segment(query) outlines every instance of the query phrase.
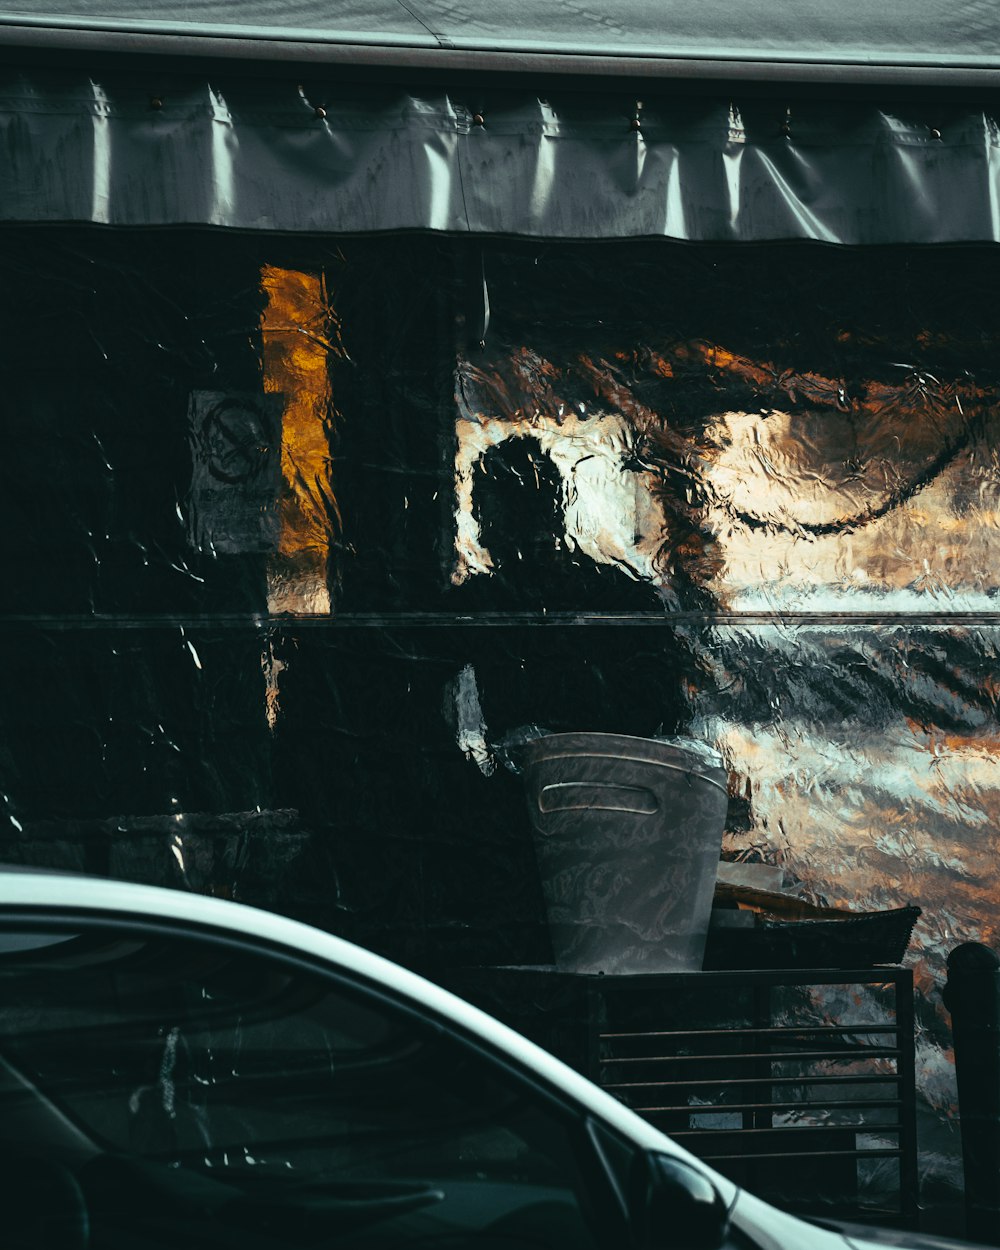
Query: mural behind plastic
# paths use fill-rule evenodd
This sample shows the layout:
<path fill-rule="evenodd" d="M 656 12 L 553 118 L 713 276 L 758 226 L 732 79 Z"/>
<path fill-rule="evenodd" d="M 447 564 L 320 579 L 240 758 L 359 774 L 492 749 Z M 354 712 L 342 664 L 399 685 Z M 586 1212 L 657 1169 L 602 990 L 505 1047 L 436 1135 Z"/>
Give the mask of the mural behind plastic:
<path fill-rule="evenodd" d="M 9 232 L 0 244 L 6 439 L 3 467 L 6 671 L 1 765 L 6 859 L 84 867 L 222 893 L 291 911 L 428 970 L 473 961 L 544 962 L 549 953 L 523 795 L 496 745 L 522 726 L 703 737 L 723 750 L 732 778 L 726 853 L 778 862 L 826 902 L 860 908 L 922 905 L 913 951 L 924 997 L 919 1042 L 924 1096 L 948 1118 L 953 1094 L 936 993 L 946 952 L 961 940 L 996 941 L 998 591 L 994 546 L 1000 506 L 997 256 L 983 249 L 843 251 L 806 246 L 719 249 L 650 245 L 486 246 L 417 239 L 293 244 L 209 235 L 117 235 Z"/>

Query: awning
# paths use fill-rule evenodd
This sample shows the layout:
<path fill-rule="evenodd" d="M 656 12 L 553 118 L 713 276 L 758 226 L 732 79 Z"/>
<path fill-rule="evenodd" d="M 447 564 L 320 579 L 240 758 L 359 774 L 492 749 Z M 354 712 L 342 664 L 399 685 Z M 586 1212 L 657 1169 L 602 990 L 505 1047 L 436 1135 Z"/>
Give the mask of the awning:
<path fill-rule="evenodd" d="M 330 73 L 325 81 L 171 76 L 140 61 L 133 72 L 102 75 L 63 70 L 0 79 L 0 222 L 65 222 L 147 227 L 185 225 L 331 234 L 426 230 L 472 235 L 594 239 L 666 238 L 696 241 L 814 240 L 844 244 L 991 242 L 1000 240 L 1000 122 L 992 111 L 933 101 L 881 107 L 863 102 L 620 94 L 533 93 L 489 87 L 455 93 L 345 84 Z"/>
<path fill-rule="evenodd" d="M 274 60 L 285 59 L 457 69 L 627 74 L 678 77 L 829 78 L 835 81 L 996 83 L 1000 60 L 1000 15 L 991 0 L 959 0 L 946 6 L 934 0 L 783 0 L 779 3 L 742 0 L 604 0 L 600 3 L 542 4 L 535 0 L 353 0 L 248 0 L 236 7 L 219 0 L 187 0 L 164 9 L 159 0 L 60 0 L 57 14 L 42 0 L 24 0 L 0 10 L 0 44 Z"/>

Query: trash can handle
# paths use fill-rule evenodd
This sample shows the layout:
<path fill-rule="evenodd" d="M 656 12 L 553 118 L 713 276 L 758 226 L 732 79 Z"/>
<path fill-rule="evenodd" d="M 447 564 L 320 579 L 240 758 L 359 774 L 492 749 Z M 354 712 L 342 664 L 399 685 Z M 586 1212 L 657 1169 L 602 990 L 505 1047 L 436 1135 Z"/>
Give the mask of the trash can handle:
<path fill-rule="evenodd" d="M 546 783 L 539 790 L 536 796 L 538 810 L 543 813 L 594 809 L 642 815 L 656 814 L 660 806 L 656 795 L 649 788 L 596 780 L 574 781 Z"/>

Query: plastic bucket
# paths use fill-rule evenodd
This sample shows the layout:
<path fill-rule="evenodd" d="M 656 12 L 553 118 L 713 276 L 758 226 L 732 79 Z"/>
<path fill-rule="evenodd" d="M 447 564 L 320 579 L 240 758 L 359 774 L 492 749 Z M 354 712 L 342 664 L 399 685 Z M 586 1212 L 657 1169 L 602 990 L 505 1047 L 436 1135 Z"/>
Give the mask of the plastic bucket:
<path fill-rule="evenodd" d="M 567 733 L 538 738 L 526 746 L 523 761 L 529 810 L 556 964 L 562 971 L 622 973 L 701 970 L 727 807 L 727 773 L 720 758 L 704 746 L 600 733 Z"/>

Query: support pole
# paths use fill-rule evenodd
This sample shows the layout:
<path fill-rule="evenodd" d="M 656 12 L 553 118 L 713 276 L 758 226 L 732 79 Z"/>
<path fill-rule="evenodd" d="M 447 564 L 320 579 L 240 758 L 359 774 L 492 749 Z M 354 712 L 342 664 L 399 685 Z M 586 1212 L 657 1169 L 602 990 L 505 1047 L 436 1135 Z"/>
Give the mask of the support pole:
<path fill-rule="evenodd" d="M 978 943 L 964 943 L 951 952 L 948 959 L 948 978 L 943 994 L 945 1006 L 951 1012 L 957 1074 L 964 1169 L 966 1234 L 970 1239 L 1000 1247 L 1000 960 L 992 950 Z"/>

